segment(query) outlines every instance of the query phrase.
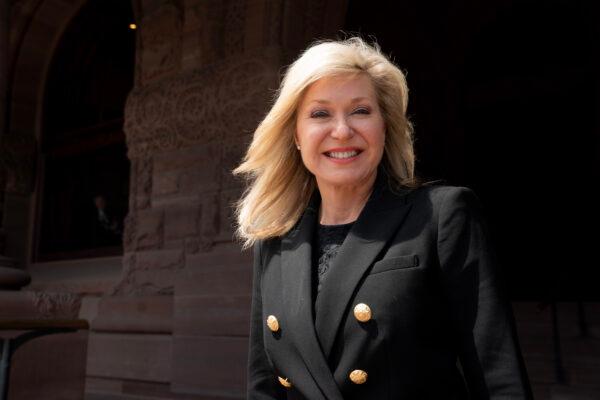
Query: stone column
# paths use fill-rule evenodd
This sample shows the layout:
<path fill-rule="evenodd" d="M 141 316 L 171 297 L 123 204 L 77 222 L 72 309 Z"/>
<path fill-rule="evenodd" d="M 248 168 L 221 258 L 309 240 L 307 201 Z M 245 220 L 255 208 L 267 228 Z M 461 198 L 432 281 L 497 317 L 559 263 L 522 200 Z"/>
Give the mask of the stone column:
<path fill-rule="evenodd" d="M 8 45 L 8 1 L 0 1 L 0 146 L 7 126 L 6 115 L 6 110 L 7 102 L 6 98 L 7 84 L 7 67 Z M 2 229 L 4 197 L 4 188 L 5 184 L 4 173 L 1 163 L 0 166 L 0 255 L 3 254 L 4 246 L 4 235 Z"/>
<path fill-rule="evenodd" d="M 0 4 L 0 137 L 4 133 L 6 126 L 6 101 L 7 79 L 7 68 L 8 46 L 8 1 L 1 1 Z"/>
<path fill-rule="evenodd" d="M 30 282 L 28 274 L 22 271 L 14 269 L 15 261 L 12 259 L 4 256 L 4 252 L 5 236 L 3 228 L 4 211 L 5 177 L 5 169 L 0 161 L 0 290 L 5 289 L 19 288 Z M 7 130 L 7 115 L 6 110 L 7 106 L 8 56 L 8 1 L 0 1 L 0 157 L 2 154 L 2 146 L 4 137 Z"/>

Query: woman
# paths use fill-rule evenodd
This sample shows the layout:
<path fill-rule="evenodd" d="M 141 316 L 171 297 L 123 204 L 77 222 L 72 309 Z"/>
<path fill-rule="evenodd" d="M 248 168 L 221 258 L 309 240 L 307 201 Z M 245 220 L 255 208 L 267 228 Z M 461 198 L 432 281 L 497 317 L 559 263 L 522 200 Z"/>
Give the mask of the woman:
<path fill-rule="evenodd" d="M 239 233 L 247 246 L 254 245 L 254 281 L 248 373 L 248 399 L 531 399 L 528 380 L 520 353 L 510 305 L 504 296 L 480 203 L 470 188 L 420 183 L 415 177 L 411 124 L 406 118 L 407 90 L 404 74 L 377 49 L 356 38 L 343 41 L 323 42 L 310 47 L 287 71 L 273 106 L 257 129 L 242 164 L 234 172 L 248 175 L 250 184 L 238 207 Z"/>

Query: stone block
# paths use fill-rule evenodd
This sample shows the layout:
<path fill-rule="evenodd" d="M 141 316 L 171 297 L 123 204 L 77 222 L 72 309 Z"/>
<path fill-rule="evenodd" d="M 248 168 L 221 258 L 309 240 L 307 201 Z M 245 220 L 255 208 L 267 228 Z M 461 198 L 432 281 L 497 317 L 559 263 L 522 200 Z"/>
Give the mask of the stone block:
<path fill-rule="evenodd" d="M 201 210 L 200 204 L 193 204 L 191 205 L 183 205 L 167 207 L 165 211 L 165 237 L 167 240 L 187 237 L 197 235 L 199 230 Z"/>
<path fill-rule="evenodd" d="M 181 173 L 179 180 L 179 189 L 181 194 L 202 193 L 218 190 L 219 186 L 219 177 L 218 166 L 221 161 L 217 158 L 203 160 L 194 170 L 188 170 Z"/>
<path fill-rule="evenodd" d="M 222 215 L 219 207 L 220 197 L 218 193 L 207 193 L 201 196 L 202 202 L 202 210 L 201 233 L 202 238 L 206 241 L 215 241 L 221 227 L 221 223 Z"/>
<path fill-rule="evenodd" d="M 175 306 L 174 329 L 174 334 L 185 335 L 224 336 L 247 336 L 249 332 L 251 294 L 235 296 L 175 296 L 174 302 Z"/>
<path fill-rule="evenodd" d="M 154 294 L 163 295 L 169 295 L 173 294 L 175 284 L 178 274 L 182 274 L 182 270 L 143 270 L 141 271 L 136 271 L 135 276 L 137 291 L 135 291 L 139 294 L 154 295 Z"/>
<path fill-rule="evenodd" d="M 160 270 L 174 270 L 182 268 L 184 264 L 184 258 L 183 249 L 178 249 L 173 249 L 153 250 L 136 252 L 136 270 L 145 270 L 149 271 Z"/>
<path fill-rule="evenodd" d="M 172 339 L 170 335 L 156 334 L 152 335 L 136 334 L 124 334 L 96 333 L 92 332 L 89 337 L 87 365 L 87 377 L 118 379 L 126 379 L 168 383 L 172 364 Z"/>
<path fill-rule="evenodd" d="M 98 309 L 100 301 L 100 298 L 95 296 L 84 296 L 81 300 L 81 305 L 78 317 L 81 319 L 84 319 L 88 321 L 93 321 L 97 317 L 98 313 Z"/>
<path fill-rule="evenodd" d="M 215 245 L 210 251 L 187 256 L 186 259 L 186 269 L 203 269 L 209 266 L 220 266 L 225 267 L 235 265 L 246 265 L 251 267 L 253 259 L 252 254 L 252 250 L 242 250 L 240 244 L 236 243 L 227 242 Z"/>
<path fill-rule="evenodd" d="M 111 257 L 91 258 L 67 261 L 63 260 L 52 262 L 36 263 L 28 265 L 28 271 L 32 277 L 32 282 L 27 288 L 28 291 L 52 292 L 62 292 L 79 293 L 83 295 L 99 296 L 108 291 L 120 278 L 123 268 L 123 256 Z"/>
<path fill-rule="evenodd" d="M 154 177 L 153 192 L 154 196 L 168 196 L 176 194 L 187 195 L 217 190 L 219 186 L 219 170 L 221 162 L 221 151 L 217 143 L 208 143 L 192 146 L 174 151 L 164 152 L 155 156 L 153 173 Z"/>
<path fill-rule="evenodd" d="M 154 173 L 160 172 L 179 171 L 202 169 L 202 167 L 209 165 L 211 160 L 214 166 L 214 156 L 220 154 L 219 147 L 217 143 L 196 145 L 172 151 L 165 152 L 158 154 L 154 157 Z"/>
<path fill-rule="evenodd" d="M 154 296 L 132 297 L 118 296 L 120 297 L 106 297 L 101 300 L 98 307 L 98 314 L 91 324 L 91 329 L 95 332 L 129 332 L 162 333 L 171 333 L 173 324 L 173 297 L 169 296 Z"/>
<path fill-rule="evenodd" d="M 164 221 L 164 213 L 162 209 L 151 209 L 149 210 L 139 211 L 136 216 L 135 227 L 137 248 L 140 249 L 155 248 L 160 247 L 163 241 Z"/>
<path fill-rule="evenodd" d="M 186 269 L 177 277 L 176 284 L 178 294 L 193 294 L 207 296 L 246 295 L 251 293 L 252 283 L 252 269 L 251 265 L 234 265 L 230 266 L 208 266 L 202 269 Z"/>
<path fill-rule="evenodd" d="M 202 395 L 244 398 L 245 388 L 248 342 L 248 338 L 230 337 L 212 337 L 174 336 L 173 356 L 177 361 L 173 366 L 171 382 L 173 392 L 193 393 Z"/>
<path fill-rule="evenodd" d="M 169 384 L 163 383 L 148 382 L 125 380 L 114 380 L 108 379 L 95 378 L 86 380 L 86 389 L 85 400 L 232 400 L 235 398 L 229 397 L 212 397 L 202 396 L 200 399 L 199 396 L 182 393 L 173 393 Z M 242 399 L 239 396 L 234 399 Z"/>
<path fill-rule="evenodd" d="M 155 174 L 152 187 L 154 195 L 160 196 L 171 195 L 179 192 L 179 171 L 168 171 Z"/>
<path fill-rule="evenodd" d="M 247 295 L 251 292 L 252 268 L 252 251 L 242 252 L 239 245 L 230 243 L 216 245 L 211 251 L 186 255 L 186 267 L 178 277 L 176 282 L 177 296 L 195 295 L 212 296 L 228 296 Z"/>

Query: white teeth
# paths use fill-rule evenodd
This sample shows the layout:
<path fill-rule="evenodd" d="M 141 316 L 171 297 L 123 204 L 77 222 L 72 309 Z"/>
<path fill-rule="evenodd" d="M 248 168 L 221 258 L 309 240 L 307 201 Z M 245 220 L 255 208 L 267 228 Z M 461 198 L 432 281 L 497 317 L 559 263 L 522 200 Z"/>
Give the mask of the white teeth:
<path fill-rule="evenodd" d="M 357 155 L 359 153 L 356 151 L 348 151 L 344 152 L 329 152 L 328 155 L 329 157 L 339 159 L 344 159 L 353 157 Z"/>

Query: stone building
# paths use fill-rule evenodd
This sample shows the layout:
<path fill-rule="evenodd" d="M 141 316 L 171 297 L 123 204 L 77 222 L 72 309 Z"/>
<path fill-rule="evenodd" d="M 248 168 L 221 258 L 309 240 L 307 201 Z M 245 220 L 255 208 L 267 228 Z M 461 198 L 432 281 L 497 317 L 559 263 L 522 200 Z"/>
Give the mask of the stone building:
<path fill-rule="evenodd" d="M 407 70 L 411 92 L 411 112 L 416 121 L 418 165 L 423 175 L 473 187 L 489 205 L 491 218 L 499 222 L 510 213 L 500 206 L 509 197 L 495 185 L 506 171 L 493 166 L 503 158 L 497 150 L 508 122 L 492 128 L 488 125 L 502 107 L 525 97 L 521 111 L 542 98 L 575 93 L 583 105 L 590 97 L 583 88 L 594 64 L 585 60 L 554 68 L 581 75 L 575 82 L 551 85 L 553 68 L 532 79 L 527 71 L 507 72 L 492 56 L 503 44 L 502 17 L 511 13 L 510 6 L 475 6 L 459 1 L 432 11 L 414 1 L 396 8 L 388 4 L 375 8 L 352 0 L 12 0 L 0 2 L 0 183 L 0 319 L 30 318 L 39 319 L 83 318 L 90 323 L 89 331 L 44 337 L 30 343 L 15 354 L 10 396 L 15 399 L 58 399 L 119 400 L 244 398 L 252 261 L 233 238 L 232 204 L 240 195 L 243 185 L 229 173 L 238 162 L 256 126 L 267 109 L 285 66 L 313 39 L 339 37 L 341 30 L 376 34 L 382 45 Z M 547 279 L 534 264 L 516 281 L 517 264 L 508 269 L 523 346 L 534 386 L 539 399 L 557 399 L 568 393 L 598 394 L 598 382 L 591 377 L 600 364 L 597 354 L 585 353 L 592 345 L 588 338 L 582 340 L 581 313 L 587 314 L 586 331 L 598 333 L 598 298 L 592 295 L 578 302 L 542 308 Z M 531 153 L 538 141 L 526 142 L 524 152 L 513 155 L 519 159 L 550 160 Z M 561 316 L 562 349 L 557 350 L 551 317 Z M 496 229 L 501 249 L 509 243 L 510 221 Z M 575 18 L 584 18 L 585 9 L 569 9 Z M 586 119 L 578 125 L 583 133 L 593 129 Z M 485 140 L 475 134 L 485 127 L 491 133 Z M 534 9 L 521 9 L 518 14 L 530 19 Z M 541 107 L 532 112 L 542 115 L 550 109 Z M 562 298 L 573 300 L 570 288 Z"/>

